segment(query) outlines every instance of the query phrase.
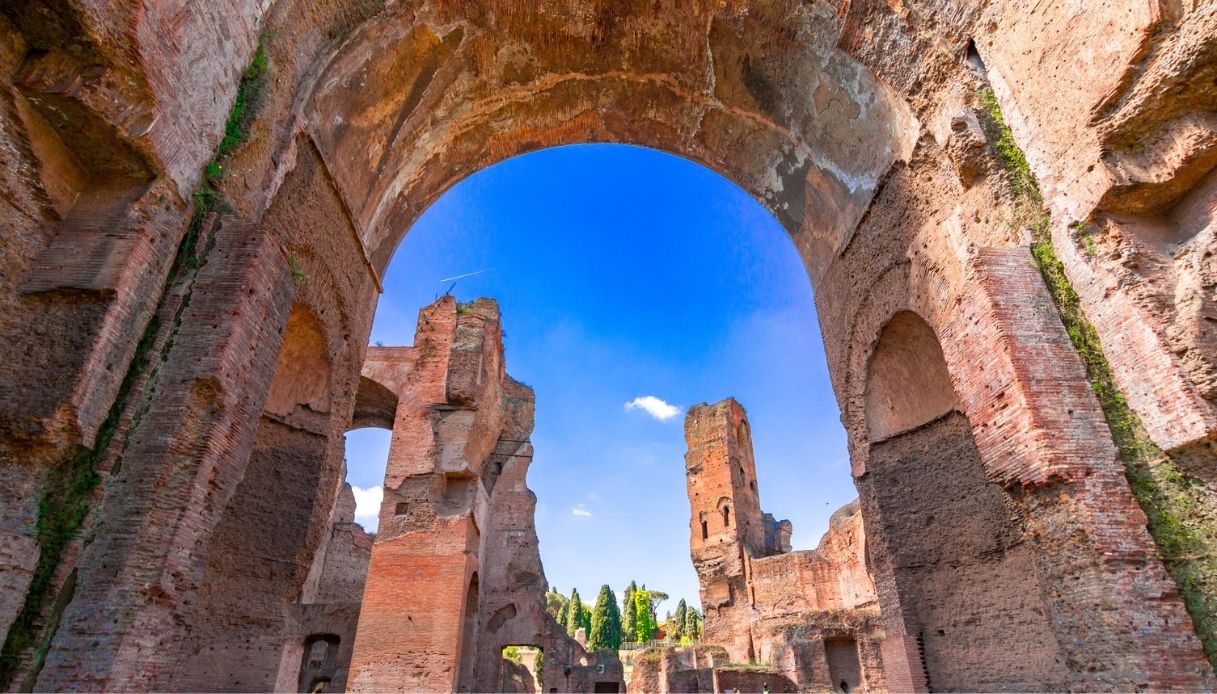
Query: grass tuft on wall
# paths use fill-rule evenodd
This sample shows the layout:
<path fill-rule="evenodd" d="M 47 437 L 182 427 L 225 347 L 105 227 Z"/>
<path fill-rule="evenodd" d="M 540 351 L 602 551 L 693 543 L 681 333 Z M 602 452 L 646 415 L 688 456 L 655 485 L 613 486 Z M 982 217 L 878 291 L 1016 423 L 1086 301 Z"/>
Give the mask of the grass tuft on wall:
<path fill-rule="evenodd" d="M 137 345 L 117 395 L 90 449 L 84 449 L 48 473 L 35 525 L 40 554 L 21 610 L 11 626 L 0 650 L 0 690 L 8 690 L 24 662 L 24 654 L 33 647 L 32 667 L 18 689 L 32 692 L 61 615 L 75 588 L 74 571 L 56 597 L 45 628 L 39 629 L 40 616 L 52 598 L 53 581 L 64 551 L 87 519 L 91 500 L 101 478 L 95 473 L 99 459 L 111 445 L 134 385 L 150 365 L 150 352 L 161 326 L 157 318 L 162 308 L 159 304 Z M 256 110 L 257 100 L 269 71 L 266 46 L 272 35 L 263 31 L 251 63 L 243 73 L 218 151 L 204 169 L 203 181 L 192 196 L 193 210 L 190 224 L 177 249 L 160 301 L 164 302 L 171 289 L 187 274 L 201 267 L 207 250 L 197 247 L 207 220 L 227 207 L 218 189 L 224 175 L 223 162 L 245 141 Z M 133 415 L 132 430 L 147 409 L 156 380 L 153 376 L 145 385 L 146 396 Z M 172 342 L 172 334 L 160 352 L 162 362 Z M 188 297 L 176 311 L 174 331 Z"/>
<path fill-rule="evenodd" d="M 1086 317 L 1079 297 L 1068 278 L 1051 239 L 1051 220 L 1025 157 L 1003 117 L 992 90 L 986 89 L 978 97 L 987 114 L 992 147 L 1003 165 L 1004 172 L 1032 232 L 1031 252 L 1057 307 L 1064 327 L 1084 364 L 1090 384 L 1102 408 L 1133 494 L 1147 517 L 1149 530 L 1190 614 L 1208 660 L 1217 668 L 1217 493 L 1204 482 L 1189 475 L 1150 439 L 1143 425 L 1120 390 L 1093 324 Z M 1084 245 L 1088 257 L 1095 254 Z"/>

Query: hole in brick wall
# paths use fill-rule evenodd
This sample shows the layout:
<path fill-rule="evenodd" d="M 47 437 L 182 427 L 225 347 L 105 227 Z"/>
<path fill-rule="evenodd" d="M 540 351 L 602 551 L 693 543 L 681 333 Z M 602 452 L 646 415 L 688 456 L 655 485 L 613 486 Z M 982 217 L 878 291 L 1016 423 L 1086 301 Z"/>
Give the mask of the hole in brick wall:
<path fill-rule="evenodd" d="M 449 474 L 445 476 L 444 500 L 446 505 L 451 508 L 462 508 L 472 501 L 474 490 L 477 478 L 466 475 Z"/>
<path fill-rule="evenodd" d="M 851 638 L 840 637 L 824 639 L 825 654 L 828 665 L 831 681 L 836 682 L 839 690 L 846 692 L 857 689 L 862 686 L 864 679 L 856 641 Z"/>
<path fill-rule="evenodd" d="M 337 634 L 311 634 L 304 639 L 304 654 L 298 681 L 301 691 L 316 692 L 323 691 L 330 682 L 337 667 L 338 649 L 341 639 Z"/>
<path fill-rule="evenodd" d="M 530 694 L 542 692 L 544 684 L 542 671 L 545 656 L 542 648 L 529 644 L 514 644 L 505 646 L 501 650 L 499 686 L 498 691 Z"/>
<path fill-rule="evenodd" d="M 409 508 L 409 502 L 397 502 L 395 509 L 395 515 L 400 516 L 407 515 Z"/>
<path fill-rule="evenodd" d="M 492 494 L 497 483 L 498 478 L 500 477 L 504 468 L 504 463 L 501 461 L 495 461 L 488 464 L 482 476 L 483 486 L 488 494 Z"/>
<path fill-rule="evenodd" d="M 969 39 L 966 49 L 965 56 L 965 64 L 972 70 L 976 72 L 982 77 L 987 73 L 987 69 L 979 53 L 974 40 Z"/>

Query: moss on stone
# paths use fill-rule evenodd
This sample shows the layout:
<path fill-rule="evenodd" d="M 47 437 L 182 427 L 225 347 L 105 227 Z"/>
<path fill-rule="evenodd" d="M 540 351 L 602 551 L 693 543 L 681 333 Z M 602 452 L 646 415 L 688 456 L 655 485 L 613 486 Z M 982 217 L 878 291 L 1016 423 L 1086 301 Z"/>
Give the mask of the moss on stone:
<path fill-rule="evenodd" d="M 1032 230 L 1031 252 L 1057 307 L 1064 327 L 1084 364 L 1090 384 L 1102 408 L 1133 494 L 1148 518 L 1148 528 L 1179 591 L 1210 663 L 1217 667 L 1217 493 L 1205 483 L 1189 475 L 1152 441 L 1118 385 L 1093 324 L 1088 320 L 1053 245 L 1050 232 L 1051 219 L 1043 205 L 1042 196 L 1023 155 L 1004 120 L 991 89 L 979 94 L 995 134 L 993 145 Z M 1091 256 L 1091 247 L 1083 246 Z"/>
<path fill-rule="evenodd" d="M 54 577 L 64 551 L 86 519 L 90 508 L 90 499 L 100 480 L 95 471 L 98 460 L 113 439 L 126 403 L 153 343 L 158 325 L 154 315 L 137 345 L 130 367 L 121 384 L 116 399 L 98 431 L 93 448 L 81 451 L 63 464 L 52 467 L 46 479 L 36 521 L 36 534 L 39 547 L 39 557 L 21 610 L 11 626 L 0 652 L 0 689 L 7 689 L 23 663 L 22 653 L 38 644 L 34 662 L 40 664 L 50 643 L 51 629 L 40 641 L 37 621 L 52 594 Z M 37 674 L 36 668 L 23 684 L 22 690 L 29 691 Z"/>
<path fill-rule="evenodd" d="M 52 596 L 54 577 L 68 544 L 73 540 L 89 514 L 91 498 L 100 480 L 95 468 L 113 441 L 133 388 L 149 366 L 149 356 L 161 326 L 157 318 L 172 288 L 188 273 L 202 266 L 207 249 L 200 253 L 198 243 L 208 219 L 227 208 L 218 188 L 223 176 L 223 161 L 245 141 L 258 96 L 268 72 L 266 45 L 270 34 L 263 32 L 252 61 L 241 78 L 236 99 L 215 157 L 205 166 L 203 182 L 192 196 L 193 210 L 189 229 L 180 241 L 155 313 L 146 326 L 105 420 L 99 428 L 92 447 L 84 449 L 60 465 L 54 466 L 47 475 L 36 521 L 36 533 L 40 554 L 21 610 L 13 622 L 0 649 L 0 689 L 7 690 L 24 662 L 23 654 L 33 647 L 32 666 L 20 689 L 31 692 L 63 612 L 75 589 L 75 571 L 58 594 Z M 134 412 L 130 429 L 134 429 L 150 405 L 155 386 L 155 371 L 144 386 L 145 396 Z M 53 596 L 55 601 L 45 627 L 39 631 L 39 616 Z M 188 294 L 177 309 L 171 330 L 176 333 L 182 313 L 189 302 Z M 172 332 L 162 347 L 158 364 L 163 362 L 173 342 Z"/>
<path fill-rule="evenodd" d="M 990 125 L 996 136 L 991 140 L 991 144 L 1002 162 L 1010 185 L 1018 195 L 1029 197 L 1041 206 L 1042 198 L 1026 157 L 1014 138 L 1013 134 L 1005 121 L 994 93 L 991 89 L 985 89 L 980 92 L 979 98 L 990 120 Z"/>
<path fill-rule="evenodd" d="M 219 145 L 215 159 L 208 165 L 207 174 L 219 173 L 219 161 L 239 147 L 248 135 L 249 128 L 252 123 L 255 109 L 269 70 L 266 47 L 273 34 L 264 31 L 260 36 L 253 58 L 242 75 L 232 109 L 226 122 L 224 136 Z"/>

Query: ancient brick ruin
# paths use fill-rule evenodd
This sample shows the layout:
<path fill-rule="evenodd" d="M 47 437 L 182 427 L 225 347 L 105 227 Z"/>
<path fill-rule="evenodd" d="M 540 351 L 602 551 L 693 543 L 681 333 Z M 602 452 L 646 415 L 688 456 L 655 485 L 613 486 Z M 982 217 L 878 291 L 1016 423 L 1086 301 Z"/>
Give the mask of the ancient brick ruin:
<path fill-rule="evenodd" d="M 506 374 L 498 307 L 490 299 L 459 305 L 449 296 L 421 310 L 412 347 L 370 347 L 361 379 L 370 392 L 375 384 L 397 397 L 384 399 L 393 413 L 392 437 L 377 536 L 372 551 L 346 687 L 353 691 L 509 691 L 510 669 L 502 654 L 506 646 L 532 646 L 545 654 L 536 691 L 543 684 L 559 685 L 562 691 L 593 691 L 598 684 L 613 684 L 623 690 L 620 662 L 605 654 L 589 653 L 545 612 L 545 582 L 533 518 L 536 500 L 524 480 L 532 458 L 533 392 Z"/>
<path fill-rule="evenodd" d="M 461 2 L 360 0 L 35 0 L 0 5 L 0 421 L 0 684 L 9 689 L 265 690 L 339 679 L 345 643 L 353 643 L 348 687 L 479 687 L 494 679 L 469 655 L 504 639 L 540 639 L 525 595 L 544 580 L 499 562 L 531 553 L 517 525 L 532 501 L 506 459 L 495 489 L 508 485 L 497 509 L 485 467 L 527 436 L 530 396 L 501 373 L 461 361 L 499 353 L 489 308 L 440 307 L 457 332 L 424 336 L 461 376 L 444 389 L 413 371 L 447 367 L 366 346 L 384 271 L 414 219 L 456 181 L 508 157 L 554 145 L 626 142 L 685 156 L 733 180 L 775 214 L 808 270 L 849 449 L 879 619 L 856 635 L 864 671 L 873 635 L 887 689 L 1213 689 L 1217 646 L 1217 297 L 1213 294 L 1217 192 L 1217 7 L 1212 2 L 879 0 Z M 343 434 L 374 421 L 392 427 L 413 407 L 469 450 L 396 462 L 353 641 L 349 640 L 354 580 L 323 589 L 330 552 L 358 554 L 361 538 L 342 529 Z M 767 556 L 721 566 L 732 606 L 740 569 L 791 592 L 786 572 L 803 560 L 763 541 L 763 515 L 726 542 Z M 764 619 L 748 628 L 752 651 L 802 688 L 803 641 L 774 638 Z M 447 587 L 430 607 L 378 576 L 425 568 Z M 430 619 L 436 637 L 416 639 L 385 617 L 388 600 Z M 438 538 L 429 555 L 395 544 L 417 528 Z M 670 654 L 655 667 L 697 671 L 708 656 Z M 397 357 L 411 373 L 369 377 L 366 370 Z M 394 444 L 421 447 L 427 434 L 415 419 Z M 732 631 L 724 648 L 746 649 L 744 631 Z M 402 661 L 380 640 L 403 638 Z M 426 393 L 401 401 L 407 381 Z M 775 605 L 762 591 L 747 604 Z"/>
<path fill-rule="evenodd" d="M 776 522 L 771 514 L 762 514 L 750 428 L 743 408 L 732 398 L 713 405 L 697 405 L 689 410 L 685 425 L 687 443 L 686 470 L 691 513 L 691 553 L 701 586 L 701 600 L 705 616 L 702 645 L 723 647 L 730 662 L 754 662 L 771 665 L 773 671 L 756 675 L 768 679 L 775 692 L 782 681 L 799 691 L 838 690 L 843 682 L 849 691 L 886 690 L 880 651 L 883 639 L 878 599 L 868 566 L 866 537 L 857 500 L 835 512 L 817 550 L 791 552 L 789 540 L 792 529 L 789 521 Z M 723 668 L 711 666 L 720 681 Z"/>

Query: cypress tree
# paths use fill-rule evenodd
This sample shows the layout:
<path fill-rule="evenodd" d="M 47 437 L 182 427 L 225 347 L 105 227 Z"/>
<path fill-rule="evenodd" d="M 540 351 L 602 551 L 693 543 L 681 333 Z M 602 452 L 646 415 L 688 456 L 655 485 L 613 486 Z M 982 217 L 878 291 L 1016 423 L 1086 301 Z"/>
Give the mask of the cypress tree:
<path fill-rule="evenodd" d="M 617 650 L 620 646 L 622 638 L 621 617 L 617 604 L 615 595 L 608 585 L 603 585 L 598 595 L 591 617 L 591 625 L 588 633 L 589 647 L 592 650 L 606 649 Z"/>
<path fill-rule="evenodd" d="M 697 641 L 701 634 L 701 616 L 695 608 L 687 607 L 686 618 L 684 628 L 684 636 L 691 641 Z"/>
<path fill-rule="evenodd" d="M 555 618 L 558 624 L 565 628 L 567 619 L 569 603 L 564 600 L 558 608 Z"/>
<path fill-rule="evenodd" d="M 637 640 L 643 642 L 651 640 L 654 634 L 656 625 L 652 613 L 652 606 L 647 591 L 639 589 L 634 592 L 635 627 Z"/>
<path fill-rule="evenodd" d="M 622 609 L 621 613 L 622 617 L 622 640 L 628 642 L 636 642 L 641 640 L 637 638 L 636 619 L 636 613 L 634 607 L 634 597 L 637 587 L 634 581 L 631 582 L 624 592 Z"/>
<path fill-rule="evenodd" d="M 577 588 L 571 590 L 572 592 L 568 604 L 568 609 L 564 626 L 571 637 L 573 637 L 580 626 L 582 626 L 583 618 L 582 614 L 583 608 L 583 604 L 578 593 Z"/>
<path fill-rule="evenodd" d="M 675 629 L 674 638 L 678 640 L 686 635 L 687 605 L 683 598 L 679 600 L 676 608 L 674 618 Z"/>

